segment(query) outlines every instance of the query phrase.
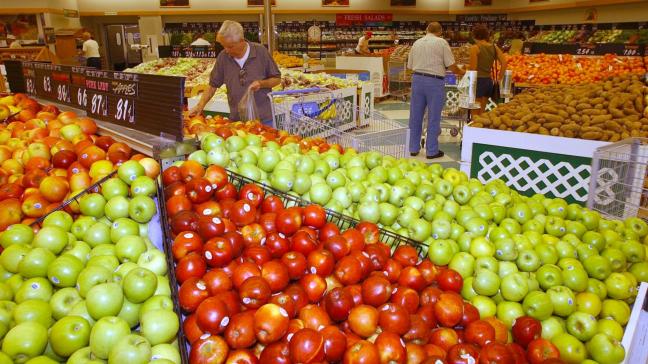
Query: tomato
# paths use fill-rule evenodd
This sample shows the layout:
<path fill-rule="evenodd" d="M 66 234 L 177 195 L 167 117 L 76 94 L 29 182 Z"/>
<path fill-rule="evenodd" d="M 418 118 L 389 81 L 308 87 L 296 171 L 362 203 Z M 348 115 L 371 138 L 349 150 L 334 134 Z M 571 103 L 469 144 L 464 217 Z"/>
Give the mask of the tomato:
<path fill-rule="evenodd" d="M 440 271 L 439 267 L 438 267 L 428 259 L 424 259 L 418 263 L 417 267 L 423 276 L 427 284 L 430 285 L 436 282 Z"/>
<path fill-rule="evenodd" d="M 556 346 L 548 340 L 539 338 L 541 339 L 536 339 L 530 342 L 527 347 L 527 358 L 531 364 L 539 364 L 546 360 L 554 358 L 556 359 L 560 358 L 560 353 Z"/>
<path fill-rule="evenodd" d="M 266 213 L 271 212 L 276 213 L 284 209 L 284 205 L 283 202 L 278 196 L 272 195 L 273 196 L 269 196 L 264 199 L 261 205 L 261 209 L 263 213 Z"/>
<path fill-rule="evenodd" d="M 244 200 L 240 200 L 235 202 L 233 206 L 229 217 L 233 223 L 240 227 L 251 224 L 255 221 L 256 215 L 256 208 L 248 202 Z"/>
<path fill-rule="evenodd" d="M 363 234 L 358 230 L 354 228 L 350 228 L 343 232 L 342 235 L 347 241 L 351 252 L 363 250 L 365 246 L 365 242 Z"/>
<path fill-rule="evenodd" d="M 333 325 L 329 325 L 322 330 L 320 330 L 324 340 L 324 349 L 325 359 L 330 362 L 339 362 L 343 357 L 344 353 L 346 350 L 347 340 L 345 335 L 338 327 Z"/>
<path fill-rule="evenodd" d="M 408 287 L 397 286 L 393 291 L 391 297 L 389 301 L 401 307 L 411 314 L 415 314 L 419 306 L 419 302 L 420 298 L 418 293 L 414 290 Z"/>
<path fill-rule="evenodd" d="M 219 217 L 223 216 L 223 214 L 219 203 L 213 200 L 207 201 L 193 206 L 193 210 L 200 216 Z"/>
<path fill-rule="evenodd" d="M 229 324 L 225 330 L 224 337 L 231 349 L 238 349 L 247 348 L 253 345 L 256 341 L 256 335 L 254 329 L 255 322 L 254 311 L 249 310 L 234 315 L 230 321 Z"/>
<path fill-rule="evenodd" d="M 318 237 L 321 242 L 326 243 L 328 239 L 334 236 L 340 235 L 340 231 L 336 224 L 329 222 L 324 225 L 320 230 L 319 228 L 319 233 Z"/>
<path fill-rule="evenodd" d="M 250 262 L 244 262 L 237 265 L 234 269 L 232 276 L 232 281 L 236 289 L 240 289 L 241 285 L 249 278 L 256 276 L 257 277 L 261 277 L 261 271 L 258 266 L 254 263 Z"/>
<path fill-rule="evenodd" d="M 196 161 L 190 160 L 186 160 L 188 161 L 183 162 L 180 168 L 180 173 L 184 182 L 187 183 L 194 179 L 201 178 L 204 174 L 204 168 Z"/>
<path fill-rule="evenodd" d="M 451 269 L 444 269 L 437 278 L 437 281 L 440 288 L 445 291 L 453 291 L 458 293 L 461 291 L 463 284 L 463 279 L 459 273 Z"/>
<path fill-rule="evenodd" d="M 326 211 L 322 206 L 313 204 L 308 206 L 303 209 L 302 213 L 302 217 L 304 225 L 312 227 L 316 229 L 323 227 L 326 223 Z"/>
<path fill-rule="evenodd" d="M 407 356 L 405 349 L 405 344 L 400 337 L 400 336 L 392 332 L 383 332 L 379 334 L 374 343 L 376 348 L 379 353 L 381 363 L 392 363 L 405 364 Z"/>
<path fill-rule="evenodd" d="M 514 363 L 517 364 L 528 364 L 526 352 L 519 344 L 513 343 L 507 343 L 506 346 L 509 351 L 513 357 L 514 359 Z"/>
<path fill-rule="evenodd" d="M 437 321 L 435 316 L 434 315 L 434 306 L 432 305 L 422 305 L 416 312 L 416 313 L 429 327 L 434 328 L 432 327 L 437 327 Z"/>
<path fill-rule="evenodd" d="M 265 279 L 268 283 L 273 293 L 279 292 L 289 285 L 290 278 L 288 268 L 279 261 L 275 260 L 266 262 L 262 265 L 261 272 L 261 277 Z"/>
<path fill-rule="evenodd" d="M 195 252 L 200 252 L 202 249 L 202 239 L 196 234 L 189 231 L 179 233 L 172 243 L 172 252 L 174 259 L 178 260 L 182 258 L 190 253 Z"/>
<path fill-rule="evenodd" d="M 243 226 L 240 230 L 245 244 L 245 246 L 259 246 L 265 243 L 266 237 L 266 232 L 260 224 L 256 223 L 253 223 L 248 225 Z"/>
<path fill-rule="evenodd" d="M 304 327 L 313 329 L 318 330 L 322 327 L 327 326 L 331 324 L 331 320 L 327 313 L 323 308 L 318 305 L 312 304 L 308 304 L 298 311 L 298 318 L 304 323 Z"/>
<path fill-rule="evenodd" d="M 254 354 L 254 353 L 249 350 L 243 349 L 238 349 L 230 352 L 225 363 L 228 364 L 258 364 L 259 362 L 258 358 Z"/>
<path fill-rule="evenodd" d="M 216 165 L 211 165 L 205 170 L 204 177 L 212 184 L 212 188 L 217 190 L 224 186 L 228 182 L 228 178 L 227 171 L 223 167 Z"/>
<path fill-rule="evenodd" d="M 252 246 L 247 248 L 243 252 L 241 259 L 251 261 L 257 264 L 257 266 L 261 266 L 272 259 L 269 251 L 263 246 Z"/>
<path fill-rule="evenodd" d="M 509 351 L 505 345 L 500 343 L 495 342 L 491 342 L 482 347 L 479 357 L 479 362 L 482 364 L 514 364 L 514 360 L 513 356 Z"/>
<path fill-rule="evenodd" d="M 222 337 L 214 335 L 205 336 L 194 343 L 191 347 L 189 361 L 193 364 L 220 364 L 224 363 L 229 353 L 229 349 L 226 342 Z"/>
<path fill-rule="evenodd" d="M 212 185 L 207 179 L 199 177 L 201 178 L 194 178 L 186 184 L 186 193 L 188 197 L 192 203 L 197 204 L 202 203 L 208 201 L 213 194 L 213 190 Z"/>
<path fill-rule="evenodd" d="M 495 340 L 495 330 L 490 324 L 485 321 L 481 320 L 470 322 L 465 329 L 465 340 L 469 343 L 477 345 L 481 347 L 485 346 L 489 342 Z"/>
<path fill-rule="evenodd" d="M 307 268 L 307 261 L 306 257 L 302 254 L 294 251 L 290 251 L 281 257 L 281 263 L 285 265 L 288 269 L 290 279 L 294 280 L 298 280 L 306 274 Z"/>
<path fill-rule="evenodd" d="M 209 240 L 204 244 L 203 253 L 207 264 L 211 267 L 223 267 L 227 265 L 233 258 L 233 250 L 230 243 L 226 238 L 217 237 Z"/>
<path fill-rule="evenodd" d="M 340 235 L 336 235 L 328 238 L 324 244 L 324 247 L 332 253 L 336 261 L 341 259 L 350 253 L 350 247 L 346 239 Z"/>
<path fill-rule="evenodd" d="M 320 301 L 324 294 L 327 288 L 327 283 L 325 279 L 321 276 L 316 274 L 307 274 L 301 278 L 299 282 L 303 287 L 308 299 L 312 303 L 316 303 Z"/>
<path fill-rule="evenodd" d="M 198 327 L 204 331 L 216 335 L 223 333 L 230 321 L 229 312 L 223 301 L 216 297 L 211 297 L 202 301 L 196 310 L 196 318 Z"/>
<path fill-rule="evenodd" d="M 200 278 L 205 274 L 207 267 L 206 263 L 201 255 L 193 252 L 180 259 L 176 265 L 175 274 L 179 284 L 181 284 L 191 278 Z"/>
<path fill-rule="evenodd" d="M 276 213 L 270 212 L 265 212 L 267 213 L 262 213 L 259 217 L 258 221 L 265 233 L 271 233 L 276 232 Z"/>
<path fill-rule="evenodd" d="M 362 288 L 362 298 L 364 303 L 372 306 L 377 307 L 385 303 L 390 299 L 392 292 L 392 288 L 390 282 L 381 274 L 371 276 L 364 281 L 361 286 Z"/>
<path fill-rule="evenodd" d="M 324 340 L 321 334 L 317 331 L 312 329 L 304 328 L 295 333 L 290 340 L 289 344 L 290 352 L 290 357 L 293 363 L 319 363 L 323 361 L 325 356 L 324 349 Z"/>
<path fill-rule="evenodd" d="M 236 187 L 232 184 L 230 183 L 226 183 L 215 192 L 216 199 L 220 202 L 224 200 L 231 199 L 236 199 L 237 195 L 237 191 Z"/>
<path fill-rule="evenodd" d="M 380 358 L 378 350 L 375 345 L 368 341 L 360 340 L 354 344 L 345 352 L 343 362 L 346 364 L 367 364 L 380 363 Z"/>
<path fill-rule="evenodd" d="M 463 314 L 463 299 L 457 294 L 444 292 L 439 295 L 439 299 L 434 305 L 434 313 L 436 318 L 440 325 L 447 327 L 453 327 L 461 321 Z"/>
<path fill-rule="evenodd" d="M 281 339 L 288 330 L 289 319 L 288 314 L 282 307 L 271 303 L 261 306 L 254 314 L 254 331 L 259 342 L 266 345 Z"/>
<path fill-rule="evenodd" d="M 265 240 L 264 245 L 270 253 L 272 258 L 281 258 L 285 254 L 289 252 L 290 248 L 290 240 L 286 239 L 284 235 L 274 231 L 268 233 Z"/>
<path fill-rule="evenodd" d="M 337 262 L 334 272 L 335 277 L 345 286 L 352 285 L 358 283 L 362 279 L 363 273 L 359 261 L 352 256 L 346 256 Z"/>
<path fill-rule="evenodd" d="M 258 275 L 247 279 L 241 284 L 239 290 L 240 300 L 243 305 L 248 308 L 258 308 L 268 302 L 271 295 L 271 289 L 267 281 Z"/>
<path fill-rule="evenodd" d="M 373 269 L 381 272 L 389 259 L 389 250 L 385 251 L 380 245 L 382 244 L 370 244 L 365 247 L 365 251 L 369 257 L 373 265 Z"/>
<path fill-rule="evenodd" d="M 479 349 L 471 344 L 458 344 L 453 346 L 448 350 L 446 359 L 449 364 L 474 364 L 479 360 L 480 356 Z"/>
<path fill-rule="evenodd" d="M 288 314 L 289 318 L 294 318 L 297 314 L 294 300 L 291 296 L 284 292 L 281 292 L 276 294 L 271 297 L 269 302 L 277 305 L 283 308 Z"/>
<path fill-rule="evenodd" d="M 292 284 L 283 292 L 291 297 L 294 303 L 295 308 L 296 312 L 298 312 L 309 303 L 305 292 L 303 288 L 298 284 Z"/>
<path fill-rule="evenodd" d="M 162 174 L 162 178 L 164 186 L 168 186 L 175 182 L 179 182 L 182 180 L 182 176 L 180 170 L 180 168 L 176 166 L 172 166 L 164 170 Z"/>
<path fill-rule="evenodd" d="M 514 342 L 515 342 L 523 347 L 527 347 L 530 342 L 541 337 L 542 327 L 540 321 L 534 318 L 527 316 L 523 316 L 516 319 L 513 324 L 511 332 L 512 332 Z"/>
<path fill-rule="evenodd" d="M 215 295 L 221 292 L 230 291 L 233 287 L 233 283 L 230 277 L 226 273 L 223 269 L 213 269 L 208 272 L 202 277 L 206 285 L 210 295 Z"/>
<path fill-rule="evenodd" d="M 291 364 L 290 351 L 288 342 L 280 341 L 281 342 L 276 342 L 269 345 L 264 348 L 260 355 L 259 360 L 260 363 L 269 364 Z"/>
<path fill-rule="evenodd" d="M 408 332 L 411 326 L 410 315 L 405 309 L 392 303 L 388 303 L 379 307 L 379 319 L 378 323 L 383 332 L 391 332 L 401 336 Z"/>
<path fill-rule="evenodd" d="M 196 231 L 198 226 L 199 216 L 194 212 L 189 210 L 187 211 L 182 211 L 173 216 L 171 220 L 171 226 L 173 234 L 178 234 L 184 231 Z"/>
<path fill-rule="evenodd" d="M 166 204 L 167 216 L 173 217 L 182 211 L 188 211 L 192 209 L 192 204 L 190 200 L 184 195 L 174 195 L 167 199 Z"/>
<path fill-rule="evenodd" d="M 379 229 L 377 225 L 373 223 L 363 221 L 358 224 L 356 228 L 364 237 L 365 243 L 369 245 L 378 243 L 380 238 L 380 234 Z"/>
<path fill-rule="evenodd" d="M 232 247 L 232 254 L 234 258 L 240 256 L 244 248 L 244 241 L 242 237 L 239 232 L 235 231 L 226 231 L 223 237 L 229 241 Z M 227 227 L 229 220 L 223 218 L 224 225 Z"/>
<path fill-rule="evenodd" d="M 397 283 L 400 277 L 402 270 L 402 265 L 396 261 L 390 258 L 391 259 L 388 259 L 384 266 L 383 270 L 386 274 L 386 278 L 392 283 Z"/>
<path fill-rule="evenodd" d="M 462 319 L 460 323 L 460 325 L 464 328 L 465 328 L 472 322 L 479 320 L 480 315 L 479 312 L 475 306 L 470 303 L 466 302 L 464 302 L 464 307 Z"/>
<path fill-rule="evenodd" d="M 240 190 L 238 195 L 239 199 L 247 201 L 256 208 L 263 202 L 264 198 L 264 193 L 263 189 L 259 186 L 255 184 L 245 184 Z"/>
<path fill-rule="evenodd" d="M 398 285 L 411 288 L 418 292 L 422 291 L 425 288 L 426 284 L 425 280 L 421 273 L 416 267 L 412 266 L 405 266 L 402 270 L 398 279 Z"/>
<path fill-rule="evenodd" d="M 194 312 L 198 308 L 201 303 L 209 297 L 209 293 L 205 284 L 203 281 L 197 278 L 190 278 L 181 285 L 178 291 L 178 298 L 180 307 L 186 312 Z"/>
<path fill-rule="evenodd" d="M 328 277 L 333 271 L 335 263 L 335 259 L 331 252 L 325 249 L 319 249 L 310 252 L 307 257 L 308 271 L 321 277 Z"/>
<path fill-rule="evenodd" d="M 183 329 L 184 333 L 188 340 L 191 345 L 198 340 L 205 333 L 197 326 L 196 318 L 195 314 L 191 314 L 186 317 L 183 323 Z"/>
<path fill-rule="evenodd" d="M 287 236 L 291 236 L 301 227 L 302 223 L 301 208 L 299 207 L 290 207 L 277 213 L 276 222 L 276 227 L 278 232 L 282 233 Z"/>
<path fill-rule="evenodd" d="M 207 240 L 223 235 L 225 227 L 222 219 L 218 217 L 204 216 L 200 216 L 198 220 L 197 227 L 198 232 L 201 237 L 205 240 Z"/>

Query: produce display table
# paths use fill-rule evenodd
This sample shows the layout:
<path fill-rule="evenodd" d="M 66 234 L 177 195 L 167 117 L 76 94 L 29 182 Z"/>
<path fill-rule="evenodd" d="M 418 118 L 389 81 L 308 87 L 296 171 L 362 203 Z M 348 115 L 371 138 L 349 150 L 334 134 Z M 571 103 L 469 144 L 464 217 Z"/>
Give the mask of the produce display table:
<path fill-rule="evenodd" d="M 472 127 L 469 123 L 463 130 L 463 141 L 461 155 L 461 170 L 484 183 L 497 179 L 505 181 L 507 185 L 526 195 L 541 194 L 550 197 L 562 198 L 568 201 L 583 204 L 587 201 L 592 156 L 596 148 L 610 143 L 604 142 L 489 129 Z"/>

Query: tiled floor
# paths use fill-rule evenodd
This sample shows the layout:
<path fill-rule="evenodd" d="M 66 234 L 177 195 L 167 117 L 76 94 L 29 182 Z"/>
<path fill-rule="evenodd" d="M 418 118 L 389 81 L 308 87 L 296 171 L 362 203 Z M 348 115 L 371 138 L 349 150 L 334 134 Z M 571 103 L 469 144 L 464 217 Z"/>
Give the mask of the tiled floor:
<path fill-rule="evenodd" d="M 454 127 L 458 127 L 458 122 L 446 121 L 442 123 L 442 132 L 439 138 L 440 148 L 445 154 L 443 158 L 428 160 L 425 157 L 425 152 L 423 149 L 416 158 L 427 163 L 439 163 L 446 167 L 450 167 L 459 168 L 459 163 L 461 151 L 460 148 L 460 138 L 450 136 L 450 128 Z M 399 100 L 387 100 L 380 102 L 376 102 L 375 106 L 376 110 L 380 112 L 390 119 L 407 125 L 409 121 L 409 102 L 403 102 Z"/>

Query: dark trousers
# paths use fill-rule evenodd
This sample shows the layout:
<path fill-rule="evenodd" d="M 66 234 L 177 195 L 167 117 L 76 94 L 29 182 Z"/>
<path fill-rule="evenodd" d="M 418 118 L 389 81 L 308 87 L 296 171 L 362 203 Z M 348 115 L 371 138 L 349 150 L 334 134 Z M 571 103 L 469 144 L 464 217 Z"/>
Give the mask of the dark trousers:
<path fill-rule="evenodd" d="M 86 59 L 86 65 L 89 67 L 93 67 L 97 69 L 101 69 L 101 58 L 99 57 L 91 57 Z"/>

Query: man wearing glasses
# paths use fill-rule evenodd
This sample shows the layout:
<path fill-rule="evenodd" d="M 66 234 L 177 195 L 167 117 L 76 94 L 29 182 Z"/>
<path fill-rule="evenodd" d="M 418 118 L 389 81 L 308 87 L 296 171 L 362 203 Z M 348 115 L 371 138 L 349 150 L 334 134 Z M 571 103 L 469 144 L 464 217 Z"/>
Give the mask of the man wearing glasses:
<path fill-rule="evenodd" d="M 272 125 L 272 115 L 270 101 L 268 94 L 272 88 L 281 83 L 281 74 L 271 55 L 265 47 L 257 43 L 247 42 L 244 38 L 244 30 L 240 23 L 228 20 L 223 23 L 218 32 L 216 39 L 224 48 L 217 57 L 216 64 L 211 72 L 209 88 L 203 93 L 199 102 L 190 112 L 190 117 L 202 112 L 205 106 L 213 96 L 215 92 L 222 84 L 226 85 L 231 120 L 239 121 L 238 108 L 239 102 L 249 89 L 253 91 L 259 117 L 262 122 L 267 125 Z"/>

